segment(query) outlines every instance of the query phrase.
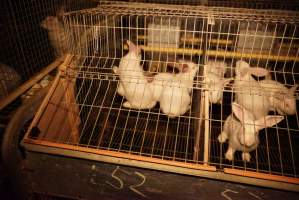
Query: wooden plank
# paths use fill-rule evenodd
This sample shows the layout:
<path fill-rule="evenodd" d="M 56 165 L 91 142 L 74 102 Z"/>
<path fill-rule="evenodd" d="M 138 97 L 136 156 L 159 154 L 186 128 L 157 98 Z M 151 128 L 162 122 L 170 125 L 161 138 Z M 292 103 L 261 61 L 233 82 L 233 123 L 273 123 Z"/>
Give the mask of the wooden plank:
<path fill-rule="evenodd" d="M 41 133 L 38 137 L 40 139 L 44 138 L 45 139 L 54 141 L 58 141 L 58 137 L 60 141 L 68 141 L 68 136 L 70 132 L 71 134 L 71 129 L 68 117 L 66 117 L 68 112 L 68 109 L 66 104 L 60 102 L 63 102 L 65 97 L 66 89 L 63 84 L 61 79 L 59 76 L 59 82 L 55 88 L 55 90 L 51 96 L 47 104 L 47 105 L 43 111 L 41 116 L 36 126 L 38 127 Z"/>
<path fill-rule="evenodd" d="M 6 97 L 2 100 L 0 102 L 0 110 L 1 110 L 14 100 L 21 95 L 39 81 L 45 76 L 49 73 L 55 69 L 63 62 L 64 58 L 64 56 L 57 58 L 56 60 L 49 65 L 47 66 L 43 69 L 36 75 L 34 76 L 19 87 L 13 92 L 11 93 Z"/>
<path fill-rule="evenodd" d="M 229 199 L 233 200 L 244 199 L 254 200 L 271 199 L 298 199 L 298 193 L 269 189 L 262 187 L 255 187 L 238 183 L 234 183 L 209 179 L 193 176 L 187 176 L 175 173 L 169 173 L 153 170 L 125 166 L 121 164 L 112 164 L 81 159 L 76 159 L 60 156 L 55 156 L 48 154 L 44 154 L 29 152 L 27 158 L 28 164 L 25 169 L 30 169 L 32 179 L 33 191 L 39 191 L 48 194 L 54 194 L 67 195 L 72 199 L 80 196 L 81 199 L 99 199 L 104 200 L 127 199 L 133 200 L 152 199 L 166 199 L 215 200 L 225 200 Z M 138 184 L 138 188 L 133 186 Z"/>
<path fill-rule="evenodd" d="M 71 138 L 70 138 L 73 143 L 78 143 L 79 141 L 79 126 L 81 122 L 79 114 L 79 107 L 77 103 L 76 102 L 75 88 L 76 80 L 75 78 L 71 78 L 67 79 L 63 79 L 62 82 L 62 83 L 66 89 L 65 97 L 66 103 L 67 112 L 67 116 L 69 123 L 70 128 L 71 126 Z"/>
<path fill-rule="evenodd" d="M 228 168 L 224 168 L 224 172 L 228 174 L 238 175 L 240 176 L 251 177 L 260 179 L 264 179 L 273 181 L 284 182 L 288 183 L 299 184 L 299 178 L 295 178 L 278 175 L 269 174 L 256 172 L 249 171 L 237 169 Z"/>
<path fill-rule="evenodd" d="M 212 171 L 216 171 L 216 167 L 212 166 L 205 165 L 192 163 L 187 163 L 175 161 L 167 160 L 162 160 L 162 159 L 143 156 L 120 152 L 105 150 L 89 148 L 84 147 L 58 143 L 46 141 L 38 140 L 31 139 L 25 138 L 23 143 L 28 143 L 33 144 L 59 148 L 63 149 L 67 149 L 77 151 L 91 153 L 108 156 L 122 158 L 134 160 L 143 161 L 151 163 L 155 163 L 173 166 L 188 168 L 201 170 Z"/>
<path fill-rule="evenodd" d="M 41 118 L 43 112 L 46 108 L 51 97 L 54 92 L 59 81 L 60 72 L 59 71 L 55 78 L 52 85 L 51 86 L 45 98 L 37 111 L 35 116 L 34 116 L 33 120 L 30 125 L 25 135 L 25 139 L 29 135 L 33 127 L 37 125 L 37 123 L 40 119 L 40 116 Z"/>
<path fill-rule="evenodd" d="M 79 126 L 80 120 L 78 120 L 78 106 L 75 102 L 74 85 L 75 84 L 73 78 L 71 84 L 69 81 L 62 77 L 62 71 L 65 71 L 72 60 L 73 56 L 67 55 L 63 63 L 59 68 L 59 72 L 56 76 L 54 82 L 45 98 L 37 112 L 27 132 L 25 137 L 27 138 L 33 127 L 37 126 L 41 132 L 38 138 L 45 138 L 57 141 L 58 139 L 70 142 L 77 143 L 79 139 Z M 61 124 L 58 127 L 57 124 Z M 67 103 L 62 103 L 64 101 Z"/>

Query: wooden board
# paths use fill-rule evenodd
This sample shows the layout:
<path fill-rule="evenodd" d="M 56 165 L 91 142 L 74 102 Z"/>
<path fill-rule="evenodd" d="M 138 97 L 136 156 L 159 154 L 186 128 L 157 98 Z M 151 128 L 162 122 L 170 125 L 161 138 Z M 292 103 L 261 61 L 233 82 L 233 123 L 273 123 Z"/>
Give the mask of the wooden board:
<path fill-rule="evenodd" d="M 76 105 L 74 90 L 74 83 L 69 81 L 65 79 L 61 79 L 57 85 L 54 92 L 49 101 L 37 125 L 37 126 L 41 132 L 40 138 L 43 138 L 49 140 L 53 140 L 58 141 L 56 140 L 66 141 L 74 143 L 77 143 L 79 138 L 79 132 L 78 125 L 80 121 L 78 115 L 78 109 Z"/>
<path fill-rule="evenodd" d="M 298 193 L 287 192 L 244 185 L 206 179 L 197 177 L 187 176 L 169 173 L 124 166 L 104 163 L 56 156 L 52 156 L 45 154 L 29 153 L 27 162 L 31 175 L 31 180 L 33 187 L 33 191 L 40 193 L 46 193 L 49 195 L 61 195 L 72 198 L 89 199 L 115 200 L 120 199 L 128 199 L 132 200 L 139 199 L 187 199 L 196 200 L 201 199 L 226 200 L 248 199 L 252 200 L 283 199 L 294 200 L 298 198 Z"/>

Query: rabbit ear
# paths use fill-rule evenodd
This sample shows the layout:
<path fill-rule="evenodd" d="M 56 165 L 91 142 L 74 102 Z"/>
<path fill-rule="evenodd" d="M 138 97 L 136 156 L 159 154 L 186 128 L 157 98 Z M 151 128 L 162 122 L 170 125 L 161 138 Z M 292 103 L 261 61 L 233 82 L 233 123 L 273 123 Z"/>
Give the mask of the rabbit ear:
<path fill-rule="evenodd" d="M 232 102 L 232 110 L 234 114 L 241 123 L 243 123 L 245 118 L 245 109 L 240 105 L 234 102 L 233 104 Z"/>
<path fill-rule="evenodd" d="M 255 126 L 256 124 L 255 128 L 257 131 L 258 132 L 260 130 L 265 128 L 274 126 L 274 125 L 279 123 L 280 122 L 284 119 L 284 116 L 272 115 L 273 116 L 270 115 L 266 116 L 265 117 L 258 120 L 255 120 Z"/>
<path fill-rule="evenodd" d="M 250 67 L 249 69 L 248 67 L 248 72 L 253 75 L 258 76 L 256 77 L 267 76 L 269 73 L 269 71 L 263 68 L 259 67 Z"/>
<path fill-rule="evenodd" d="M 133 52 L 136 53 L 137 56 L 139 54 L 141 50 L 140 47 L 137 46 L 132 42 L 128 40 L 127 39 L 127 43 L 129 47 L 129 52 Z"/>
<path fill-rule="evenodd" d="M 188 64 L 184 63 L 182 65 L 182 72 L 187 72 L 189 68 Z"/>
<path fill-rule="evenodd" d="M 118 74 L 119 72 L 119 68 L 117 66 L 113 66 L 113 68 L 112 69 L 115 74 Z"/>
<path fill-rule="evenodd" d="M 239 69 L 249 68 L 250 66 L 247 62 L 240 60 L 236 62 L 236 68 Z"/>

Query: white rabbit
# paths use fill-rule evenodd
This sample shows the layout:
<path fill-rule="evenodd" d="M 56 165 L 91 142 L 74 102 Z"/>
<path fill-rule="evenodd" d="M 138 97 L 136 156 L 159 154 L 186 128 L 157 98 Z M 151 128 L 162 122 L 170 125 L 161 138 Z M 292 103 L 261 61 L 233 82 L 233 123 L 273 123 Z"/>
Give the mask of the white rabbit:
<path fill-rule="evenodd" d="M 153 77 L 153 82 L 151 84 L 153 90 L 153 94 L 154 98 L 155 99 L 159 100 L 163 92 L 165 87 L 171 85 L 171 81 L 174 81 L 176 77 L 176 75 L 171 73 L 163 72 L 161 72 L 159 73 Z"/>
<path fill-rule="evenodd" d="M 131 42 L 127 41 L 129 48 L 129 52 L 123 57 L 122 57 L 120 62 L 119 67 L 113 67 L 114 73 L 119 74 L 120 82 L 117 90 L 118 94 L 125 97 L 127 101 L 123 103 L 123 107 L 138 109 L 150 109 L 155 106 L 157 101 L 153 97 L 153 88 L 146 78 L 143 74 L 143 70 L 140 64 L 141 59 L 141 55 L 140 48 L 135 45 Z"/>
<path fill-rule="evenodd" d="M 206 72 L 205 81 L 207 88 L 209 92 L 209 102 L 212 103 L 221 103 L 223 96 L 223 92 L 225 85 L 229 83 L 232 79 L 230 78 L 228 79 L 224 78 L 227 66 L 226 63 L 217 61 L 207 61 L 206 66 Z"/>
<path fill-rule="evenodd" d="M 209 93 L 209 101 L 210 103 L 219 104 L 222 102 L 223 94 L 224 87 L 233 79 L 231 78 L 225 79 L 227 78 L 221 78 L 218 76 L 212 73 L 208 73 L 206 77 L 205 78 L 205 82 L 207 85 L 207 86 Z"/>
<path fill-rule="evenodd" d="M 260 84 L 264 89 L 268 97 L 271 108 L 269 108 L 273 111 L 277 111 L 280 115 L 286 114 L 291 115 L 296 114 L 296 98 L 294 94 L 298 85 L 296 84 L 290 88 L 289 89 L 283 85 L 283 84 L 273 80 L 263 80 L 259 82 L 261 83 Z"/>
<path fill-rule="evenodd" d="M 259 144 L 259 138 L 258 136 L 259 130 L 263 129 L 267 127 L 271 127 L 283 120 L 285 118 L 282 116 L 268 115 L 256 120 L 252 113 L 243 107 L 236 103 L 232 103 L 232 110 L 233 114 L 229 115 L 225 121 L 223 130 L 218 137 L 218 141 L 221 143 L 225 142 L 228 138 L 229 145 L 228 149 L 224 157 L 229 160 L 233 160 L 235 151 L 242 151 L 242 159 L 249 162 L 251 157 L 249 153 L 257 148 Z"/>
<path fill-rule="evenodd" d="M 207 68 L 206 72 L 208 73 L 212 73 L 218 75 L 220 77 L 224 77 L 225 74 L 227 70 L 227 64 L 224 62 L 208 60 L 206 63 Z"/>
<path fill-rule="evenodd" d="M 58 17 L 54 16 L 47 16 L 41 23 L 41 27 L 47 30 L 48 32 L 48 36 L 50 43 L 54 49 L 55 55 L 56 56 L 61 56 L 68 52 L 68 43 L 71 42 L 72 37 L 70 33 L 66 30 L 63 24 L 59 21 Z"/>
<path fill-rule="evenodd" d="M 164 113 L 171 117 L 176 117 L 182 115 L 190 109 L 191 98 L 190 94 L 192 89 L 193 84 L 193 80 L 198 70 L 198 66 L 194 63 L 190 62 L 179 61 L 184 65 L 186 65 L 181 72 L 175 75 L 166 75 L 165 73 L 158 75 L 154 78 L 153 84 L 156 89 L 158 84 L 161 85 L 161 81 L 164 81 L 161 88 L 160 86 L 158 91 L 162 91 L 159 97 L 160 107 L 163 113 Z M 160 80 L 157 78 L 161 78 Z"/>
<path fill-rule="evenodd" d="M 253 75 L 260 77 L 264 76 L 266 77 L 270 75 L 267 69 L 256 67 L 250 67 L 249 64 L 244 61 L 237 61 L 236 66 L 236 75 L 233 88 L 236 92 L 235 99 L 236 103 L 240 104 L 248 110 L 253 113 L 255 119 L 259 119 L 267 115 L 270 110 L 270 104 L 266 95 L 263 89 L 259 84 L 252 76 Z"/>

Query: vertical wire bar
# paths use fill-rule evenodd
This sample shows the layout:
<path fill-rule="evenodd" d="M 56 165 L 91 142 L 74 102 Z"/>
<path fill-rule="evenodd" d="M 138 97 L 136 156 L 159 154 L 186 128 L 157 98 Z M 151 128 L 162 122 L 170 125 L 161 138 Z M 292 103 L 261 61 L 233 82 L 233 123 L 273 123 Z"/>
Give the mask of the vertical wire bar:
<path fill-rule="evenodd" d="M 205 93 L 204 97 L 205 105 L 205 125 L 204 144 L 204 164 L 207 165 L 209 160 L 209 153 L 210 147 L 209 143 L 210 135 L 211 129 L 210 131 L 211 125 L 209 105 L 209 87 L 208 89 L 206 83 L 205 85 Z M 209 19 L 210 21 L 210 16 L 209 16 L 206 18 L 207 22 L 206 27 L 207 27 L 205 39 L 206 46 L 205 44 L 206 50 L 211 49 L 211 41 L 212 37 L 213 25 L 210 25 L 208 21 Z M 208 76 L 207 75 L 207 67 L 205 64 L 204 71 L 204 77 Z M 206 63 L 208 59 L 207 57 L 209 56 L 205 55 L 205 63 Z"/>
<path fill-rule="evenodd" d="M 191 106 L 189 114 L 188 123 L 188 133 L 186 139 L 186 143 L 185 156 L 184 161 L 187 162 L 188 154 L 189 143 L 190 137 L 190 131 L 192 111 L 193 98 L 191 98 Z M 192 37 L 192 41 L 191 45 L 192 51 L 195 47 L 194 46 L 194 41 L 196 30 L 196 26 L 197 18 L 194 18 L 193 21 Z M 196 148 L 197 138 L 197 136 L 199 141 L 200 137 L 200 125 L 199 123 L 198 131 L 195 131 L 196 135 L 195 140 L 196 140 L 194 143 Z M 196 81 L 195 88 L 193 88 L 191 88 L 191 97 L 196 97 L 196 94 L 194 95 L 195 92 L 194 91 L 196 87 L 197 90 L 197 87 L 198 81 Z M 194 148 L 194 156 L 196 151 L 197 153 L 197 149 Z M 195 76 L 195 80 L 199 79 L 198 78 L 198 76 L 199 75 Z M 192 60 L 193 56 L 191 53 L 191 62 Z M 197 119 L 196 121 L 195 119 L 193 123 L 196 123 Z M 196 62 L 198 68 L 199 66 L 197 61 L 197 63 Z M 200 70 L 198 70 L 198 73 L 199 73 Z M 196 112 L 195 116 L 197 114 Z M 199 115 L 201 114 L 199 113 L 198 113 Z"/>
<path fill-rule="evenodd" d="M 87 90 L 87 92 L 83 101 L 82 106 L 78 114 L 78 116 L 82 116 L 80 115 L 83 114 L 84 110 L 84 108 L 86 105 L 86 103 L 85 103 L 88 97 L 89 97 L 89 93 L 91 92 L 91 87 L 93 83 L 93 79 L 92 79 L 90 84 Z M 82 138 L 83 134 L 81 134 L 79 138 L 79 142 Z M 77 95 L 78 98 L 79 94 L 79 92 Z M 84 80 L 86 80 L 85 77 Z M 80 143 L 76 144 L 79 145 L 79 144 Z M 77 98 L 76 101 L 77 103 Z"/>
<path fill-rule="evenodd" d="M 148 112 L 146 120 L 146 123 L 145 128 L 143 132 L 142 141 L 139 153 L 139 155 L 141 155 L 143 151 L 143 148 L 146 136 L 148 126 L 149 122 L 150 112 Z M 146 36 L 149 37 L 149 34 L 145 34 L 147 33 L 147 24 L 146 22 L 147 16 L 144 16 L 144 18 L 143 25 L 144 23 L 143 32 L 144 36 L 148 35 Z M 143 40 L 144 45 L 146 45 L 146 37 L 144 37 Z M 149 67 L 148 72 L 150 68 L 151 67 Z M 148 39 L 149 41 L 149 38 Z M 149 134 L 150 136 L 150 133 Z"/>
<path fill-rule="evenodd" d="M 242 27 L 242 22 L 244 23 L 244 21 L 243 21 L 238 20 L 237 27 L 236 31 L 234 32 L 236 33 L 235 36 L 236 37 L 235 40 L 233 47 L 233 51 L 235 54 L 238 50 L 239 52 L 238 40 L 241 35 L 240 32 L 242 28 L 241 25 Z M 234 99 L 233 93 L 239 92 L 241 91 L 235 91 L 235 89 L 233 85 L 233 90 L 231 94 L 231 98 L 233 102 L 233 97 Z M 234 168 L 234 160 L 233 160 L 231 165 L 229 165 L 233 167 L 231 168 Z M 232 63 L 235 59 L 235 55 L 233 55 L 232 59 Z M 232 110 L 231 108 L 230 106 L 230 110 Z M 242 61 L 242 58 L 241 59 Z"/>
<path fill-rule="evenodd" d="M 263 33 L 264 34 L 259 36 L 262 37 L 262 40 L 259 51 L 259 55 L 261 55 L 263 51 L 263 47 L 265 42 L 266 37 L 268 41 L 268 37 L 270 36 L 267 36 L 268 31 L 269 33 L 268 29 L 269 23 L 267 23 L 263 26 L 265 26 L 265 28 Z M 257 61 L 257 65 L 258 67 L 261 59 L 260 60 L 260 57 Z M 271 52 L 272 46 L 271 44 L 269 51 L 268 52 L 268 53 Z M 267 65 L 265 65 L 266 70 L 267 69 Z M 274 37 L 273 35 L 272 39 Z M 273 43 L 273 40 L 272 41 Z"/>
<path fill-rule="evenodd" d="M 268 27 L 269 23 L 266 23 L 265 28 L 263 35 L 265 37 L 263 37 L 259 52 L 259 55 L 261 55 L 263 51 L 264 42 L 266 37 L 268 37 L 267 35 L 268 31 Z M 255 171 L 258 172 L 259 170 L 259 163 L 258 158 L 259 160 L 258 147 L 255 151 L 256 159 L 256 167 Z M 257 64 L 258 67 L 259 65 L 260 59 L 258 59 Z M 271 50 L 272 46 L 271 44 L 269 51 L 270 54 Z M 266 70 L 267 68 L 267 63 L 265 66 Z M 265 134 L 267 134 L 267 130 L 266 129 Z M 272 45 L 273 44 L 274 38 L 272 41 Z M 264 98 L 268 98 L 267 96 Z"/>
<path fill-rule="evenodd" d="M 130 153 L 132 150 L 132 148 L 136 132 L 137 128 L 137 126 L 139 119 L 141 109 L 138 109 L 138 111 L 135 124 L 130 146 L 129 151 Z M 136 93 L 136 90 L 137 84 L 144 84 L 144 88 L 142 96 L 142 99 L 144 99 L 144 98 L 146 87 L 145 87 L 147 83 L 146 82 L 146 78 L 141 76 L 142 77 L 136 77 L 136 80 L 138 83 L 136 84 L 135 91 Z M 136 31 L 137 32 L 136 34 L 137 40 L 135 41 L 137 41 L 136 45 L 138 45 L 138 16 L 136 16 L 136 22 L 137 26 Z M 140 83 L 139 82 L 143 79 L 145 79 L 144 82 Z"/>
<path fill-rule="evenodd" d="M 259 23 L 254 23 L 255 25 L 255 29 L 253 35 L 252 34 L 252 30 L 253 32 L 252 28 L 253 28 L 252 26 L 249 33 L 251 37 L 252 35 L 253 39 L 251 48 L 250 53 L 251 54 L 255 53 L 255 49 L 256 51 L 255 46 L 256 38 L 261 36 L 258 34 L 258 29 Z M 250 56 L 249 61 L 250 65 L 251 63 L 252 58 Z M 263 47 L 261 43 L 261 48 Z"/>
<path fill-rule="evenodd" d="M 115 90 L 112 101 L 111 102 L 111 107 L 110 105 L 109 109 L 106 120 L 105 120 L 103 128 L 105 128 L 109 119 L 110 114 L 113 108 L 113 104 L 116 96 L 117 90 Z M 101 134 L 99 139 L 97 148 L 100 148 L 101 146 L 101 144 L 104 133 L 105 130 L 101 131 Z M 114 133 L 113 131 L 111 138 L 109 142 L 109 146 L 107 147 L 110 147 L 113 137 L 113 133 Z M 112 130 L 115 130 L 117 124 L 118 118 L 117 119 L 114 126 L 113 127 L 114 129 Z M 97 122 L 98 120 L 98 118 L 100 113 L 99 112 L 96 120 Z M 121 110 L 119 107 L 118 112 L 118 114 Z M 118 84 L 117 89 L 120 83 L 118 80 Z M 109 89 L 109 86 L 108 87 Z"/>
<path fill-rule="evenodd" d="M 291 152 L 292 165 L 293 167 L 294 175 L 296 176 L 295 164 L 293 151 L 293 147 L 292 143 L 290 129 L 292 128 L 289 125 L 289 121 L 287 116 L 285 116 L 287 128 L 289 143 L 290 148 Z M 293 40 L 295 36 L 296 30 L 296 26 L 295 26 L 292 34 L 288 49 L 287 54 L 288 57 L 290 54 L 291 47 L 293 43 Z M 283 67 L 283 70 L 286 66 L 286 62 L 285 60 Z M 296 83 L 295 80 L 294 83 Z M 287 84 L 287 82 L 284 83 Z M 291 27 L 290 24 L 289 26 Z M 287 73 L 289 73 L 288 71 Z M 296 113 L 297 115 L 297 112 Z"/>
<path fill-rule="evenodd" d="M 282 175 L 284 175 L 284 171 L 283 167 L 282 158 L 281 150 L 280 139 L 279 134 L 277 128 L 276 130 L 276 134 L 278 143 L 279 157 L 279 161 Z M 285 25 L 281 41 L 280 46 L 278 51 L 278 55 L 280 55 L 283 42 L 284 38 L 285 40 L 287 28 L 287 24 L 285 24 Z M 275 66 L 277 65 L 278 61 L 277 59 L 275 62 Z M 284 80 L 286 84 L 286 80 L 284 75 Z"/>
<path fill-rule="evenodd" d="M 126 118 L 125 125 L 122 132 L 121 137 L 121 142 L 120 140 L 118 151 L 120 151 L 122 147 L 123 143 L 122 145 L 126 132 L 126 129 L 128 124 L 129 118 L 132 110 L 133 109 L 129 108 L 127 117 Z M 132 17 L 133 16 L 129 15 L 128 22 L 128 28 L 129 40 L 133 41 L 132 40 L 131 33 L 131 23 Z M 138 83 L 137 84 L 135 83 L 134 91 L 133 94 L 137 93 L 136 92 L 136 88 Z M 134 79 L 135 78 L 136 78 L 135 81 L 139 82 L 138 81 L 138 77 L 134 77 L 132 77 L 134 82 Z M 126 82 L 128 84 L 132 84 L 130 79 L 129 81 L 127 80 L 128 79 L 124 80 L 129 82 Z"/>
<path fill-rule="evenodd" d="M 201 90 L 201 95 L 200 93 L 201 98 L 201 102 L 203 101 L 202 105 L 200 108 L 200 118 L 198 121 L 199 126 L 198 127 L 196 140 L 194 148 L 194 153 L 193 160 L 197 163 L 198 163 L 199 157 L 199 148 L 201 136 L 201 132 L 203 132 L 200 130 L 201 128 L 202 121 L 206 119 L 202 119 L 205 117 L 204 112 L 205 114 L 204 103 L 203 99 L 205 98 L 204 95 L 204 90 Z M 205 41 L 203 40 L 204 36 L 205 24 L 206 20 L 203 18 L 199 18 L 200 22 L 201 20 L 202 22 L 201 37 L 199 34 L 199 38 L 203 38 L 200 41 L 199 49 L 203 49 L 204 45 L 203 42 Z M 199 76 L 198 78 L 197 76 L 197 81 L 198 83 L 201 81 Z M 200 61 L 201 60 L 197 61 L 200 62 Z M 206 128 L 205 125 L 204 128 Z"/>
<path fill-rule="evenodd" d="M 253 36 L 253 40 L 250 52 L 250 54 L 252 54 L 256 51 L 255 46 L 256 38 L 261 36 L 258 33 L 259 23 L 256 23 L 255 26 L 255 30 Z M 244 164 L 244 168 L 246 171 L 247 167 L 247 162 L 245 159 Z M 250 64 L 252 59 L 252 58 L 250 56 L 249 61 Z M 263 104 L 265 107 L 264 99 L 266 98 L 263 98 Z M 263 48 L 263 44 L 261 44 L 261 49 Z M 252 34 L 251 31 L 252 33 L 252 29 L 250 32 L 250 36 Z M 258 78 L 257 76 L 258 80 L 256 81 L 259 81 L 259 76 Z M 259 94 L 257 95 L 261 95 L 263 94 Z M 252 92 L 255 93 L 255 91 Z M 254 109 L 253 107 L 252 109 Z"/>
<path fill-rule="evenodd" d="M 204 144 L 204 160 L 203 160 L 205 165 L 207 165 L 209 160 L 209 151 L 208 153 L 209 147 L 209 134 L 210 130 L 209 113 L 209 93 L 207 89 L 206 88 L 204 92 L 205 116 L 205 127 Z M 206 77 L 207 72 L 207 68 L 205 66 L 204 71 L 204 76 Z"/>
<path fill-rule="evenodd" d="M 154 155 L 155 145 L 158 128 L 158 125 L 160 120 L 161 110 L 161 108 L 159 108 L 158 117 L 156 123 L 155 131 L 154 135 L 154 139 L 152 144 L 150 156 L 153 157 Z"/>
<path fill-rule="evenodd" d="M 113 102 L 115 96 L 116 90 L 113 97 L 113 98 L 111 102 L 111 106 L 109 107 L 109 111 L 104 122 L 103 123 L 102 130 L 98 133 L 100 133 L 100 139 L 99 137 L 97 148 L 99 148 L 102 140 L 102 138 L 104 134 L 105 129 L 107 124 L 110 112 L 112 108 Z M 100 109 L 95 120 L 95 122 L 93 126 L 92 132 L 92 136 L 94 132 L 96 127 L 96 123 L 97 123 L 102 110 L 104 107 L 103 105 L 107 96 L 108 91 L 112 89 L 110 89 L 111 81 L 109 81 L 108 84 L 108 86 L 105 92 L 103 100 L 100 106 Z"/>
<path fill-rule="evenodd" d="M 90 108 L 88 114 L 86 118 L 86 120 L 81 131 L 81 135 L 83 135 L 84 132 L 87 124 L 89 120 L 88 121 L 91 111 L 92 113 L 92 111 L 94 107 L 95 100 L 97 99 L 98 93 L 100 90 L 103 79 L 102 81 L 101 79 L 99 87 L 97 88 L 96 93 L 94 96 L 92 103 L 90 106 Z M 87 148 L 90 144 L 93 134 L 91 134 L 88 141 L 87 146 Z"/>
<path fill-rule="evenodd" d="M 248 35 L 250 35 L 249 31 L 250 27 L 250 21 L 246 21 L 246 30 L 245 35 L 244 42 L 241 53 L 243 54 L 245 50 L 245 45 L 247 44 L 248 36 L 251 37 Z M 254 91 L 252 95 L 252 91 L 254 89 L 250 86 L 249 86 L 247 91 L 245 91 L 245 92 L 250 94 L 251 102 L 254 102 L 254 97 L 255 93 Z M 244 142 L 242 153 L 246 152 L 245 151 L 245 144 Z M 245 162 L 243 161 L 245 166 L 245 170 L 246 168 L 246 160 Z M 248 47 L 246 45 L 246 51 L 248 51 Z M 233 165 L 235 165 L 234 160 L 233 158 Z M 243 118 L 243 121 L 240 123 L 245 123 Z M 250 107 L 251 110 L 254 110 L 253 106 L 251 109 Z M 246 134 L 245 133 L 243 130 L 242 133 L 243 134 Z M 249 65 L 251 64 L 249 61 Z M 244 94 L 244 91 L 242 91 L 243 93 Z M 244 135 L 244 137 L 245 139 L 245 135 Z M 239 92 L 241 92 L 240 90 Z M 251 104 L 253 105 L 253 103 Z M 243 81 L 244 83 L 244 80 Z M 243 99 L 244 101 L 244 98 Z"/>
<path fill-rule="evenodd" d="M 95 128 L 98 121 L 98 119 L 101 113 L 101 111 L 103 107 L 103 105 L 107 96 L 107 92 L 109 91 L 110 83 L 110 81 L 108 81 L 108 86 L 106 90 L 105 89 L 105 93 L 103 99 L 101 103 L 100 108 L 97 115 L 95 122 L 94 120 L 93 130 L 92 128 L 90 139 L 91 139 L 94 133 Z M 100 85 L 97 90 L 95 97 L 95 100 L 98 96 L 99 88 L 101 87 L 102 81 L 106 81 L 104 80 L 100 80 Z M 103 63 L 103 67 L 107 65 L 107 60 L 106 58 L 104 65 Z M 98 107 L 94 105 L 94 102 L 92 103 L 93 107 Z M 100 66 L 99 61 L 96 66 Z M 103 130 L 106 126 L 106 123 L 104 127 L 103 125 Z"/>
<path fill-rule="evenodd" d="M 216 47 L 216 50 L 220 49 L 219 48 L 219 40 L 221 40 L 221 36 L 220 32 L 221 33 L 225 35 L 225 33 L 226 32 L 222 31 L 222 27 L 223 21 L 225 19 L 220 19 L 218 34 L 217 38 L 218 40 Z M 222 125 L 221 121 L 222 123 L 223 109 L 223 97 L 222 100 L 222 104 L 220 110 L 220 118 L 221 120 L 220 125 L 221 123 L 220 128 L 221 128 L 220 132 L 221 134 L 222 129 Z M 219 160 L 220 158 L 219 162 L 221 163 L 222 162 L 221 157 L 222 159 L 222 151 L 221 146 L 222 148 L 222 143 L 220 143 L 220 151 Z M 225 61 L 225 56 L 224 54 L 223 63 L 227 63 Z M 217 150 L 216 149 L 215 154 L 218 150 L 217 145 L 215 145 Z M 215 62 L 217 62 L 217 56 L 215 56 Z M 221 78 L 224 78 L 224 74 L 222 75 L 221 74 Z M 223 90 L 221 92 L 223 93 L 225 88 L 223 86 Z M 214 87 L 214 91 L 215 90 L 218 88 Z M 212 109 L 212 102 L 211 104 L 211 111 Z M 216 124 L 216 117 L 214 120 Z M 224 68 L 224 72 L 225 73 L 226 68 L 225 70 Z M 225 51 L 226 53 L 226 48 Z M 227 44 L 226 45 L 227 47 Z M 211 114 L 212 116 L 212 113 Z"/>

